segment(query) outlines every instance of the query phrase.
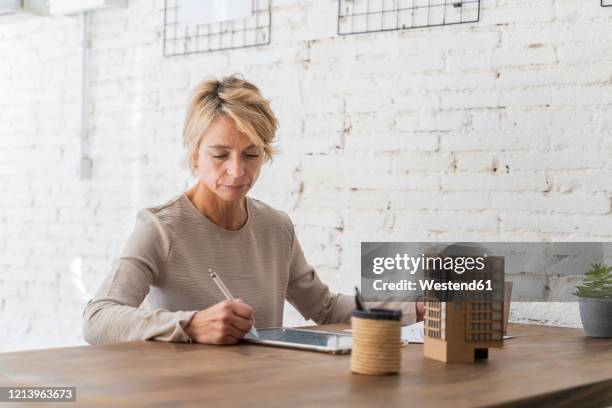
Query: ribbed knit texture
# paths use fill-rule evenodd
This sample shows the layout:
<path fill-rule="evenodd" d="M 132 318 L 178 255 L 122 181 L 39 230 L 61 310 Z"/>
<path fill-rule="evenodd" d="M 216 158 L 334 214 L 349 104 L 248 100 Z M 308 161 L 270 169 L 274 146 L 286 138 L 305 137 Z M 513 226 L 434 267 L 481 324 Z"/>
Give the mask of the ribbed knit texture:
<path fill-rule="evenodd" d="M 240 230 L 234 231 L 223 229 L 212 222 L 196 208 L 186 195 L 183 194 L 163 205 L 142 210 L 138 213 L 136 225 L 120 257 L 92 300 L 84 309 L 84 338 L 93 345 L 135 340 L 192 341 L 183 329 L 197 311 L 207 308 L 223 300 L 223 296 L 209 275 L 208 268 L 215 270 L 234 296 L 242 299 L 253 308 L 257 328 L 282 326 L 284 302 L 286 298 L 307 319 L 320 323 L 348 322 L 354 305 L 353 297 L 332 293 L 306 261 L 288 216 L 255 199 L 247 198 L 248 220 Z M 146 296 L 150 308 L 140 307 Z"/>

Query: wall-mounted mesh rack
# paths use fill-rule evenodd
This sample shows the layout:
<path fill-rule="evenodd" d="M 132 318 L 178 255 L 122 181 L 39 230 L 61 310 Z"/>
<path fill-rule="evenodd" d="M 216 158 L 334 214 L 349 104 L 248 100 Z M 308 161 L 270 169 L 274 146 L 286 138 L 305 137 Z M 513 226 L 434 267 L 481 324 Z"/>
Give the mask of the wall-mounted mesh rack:
<path fill-rule="evenodd" d="M 251 17 L 242 19 L 198 25 L 184 25 L 179 20 L 179 9 L 181 5 L 181 0 L 164 0 L 163 56 L 173 56 L 240 48 L 269 44 L 271 27 L 271 0 L 253 0 L 252 8 L 253 12 Z"/>
<path fill-rule="evenodd" d="M 612 0 L 601 0 L 601 6 L 604 7 L 612 7 Z"/>
<path fill-rule="evenodd" d="M 480 0 L 465 0 L 461 1 L 439 0 L 339 0 L 338 19 L 338 34 L 342 35 L 406 29 L 467 23 L 478 22 L 480 15 Z"/>

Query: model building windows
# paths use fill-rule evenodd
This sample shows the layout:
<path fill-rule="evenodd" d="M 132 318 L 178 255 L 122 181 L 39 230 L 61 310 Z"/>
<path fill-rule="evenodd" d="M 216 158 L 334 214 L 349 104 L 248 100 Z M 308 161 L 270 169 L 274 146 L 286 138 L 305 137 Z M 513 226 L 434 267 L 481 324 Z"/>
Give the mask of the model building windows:
<path fill-rule="evenodd" d="M 445 330 L 446 326 L 443 320 L 445 316 L 445 303 L 437 301 L 428 301 L 426 304 L 426 308 L 425 313 L 426 317 L 425 322 L 425 334 L 431 338 L 440 339 L 445 339 Z"/>

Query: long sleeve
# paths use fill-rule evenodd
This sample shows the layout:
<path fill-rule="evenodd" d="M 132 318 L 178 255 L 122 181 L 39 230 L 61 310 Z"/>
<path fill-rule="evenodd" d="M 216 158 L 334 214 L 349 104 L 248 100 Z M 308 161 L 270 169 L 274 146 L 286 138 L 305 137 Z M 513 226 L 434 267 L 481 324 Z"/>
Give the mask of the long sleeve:
<path fill-rule="evenodd" d="M 342 294 L 336 294 L 330 291 L 328 286 L 319 279 L 313 267 L 308 264 L 294 232 L 291 251 L 290 270 L 290 278 L 288 286 L 287 299 L 305 318 L 314 320 L 317 324 L 344 323 L 350 322 L 351 313 L 355 306 L 354 297 Z M 400 309 L 402 313 L 402 325 L 416 323 L 416 311 L 414 302 L 367 302 L 368 307 Z"/>
<path fill-rule="evenodd" d="M 149 311 L 139 307 L 148 293 L 151 285 L 157 281 L 164 270 L 170 249 L 171 241 L 169 235 L 160 221 L 148 211 L 140 211 L 135 228 L 124 248 L 122 255 L 115 263 L 110 275 L 105 279 L 94 297 L 86 306 L 83 313 L 83 335 L 85 340 L 92 344 L 105 344 L 129 341 L 146 340 L 175 341 L 192 341 L 183 329 L 190 321 L 196 311 L 182 311 L 172 312 L 162 309 Z"/>
<path fill-rule="evenodd" d="M 314 320 L 317 324 L 340 323 L 346 323 L 350 321 L 351 313 L 355 306 L 354 297 L 331 292 L 328 286 L 320 280 L 313 267 L 308 265 L 294 231 L 290 259 L 290 273 L 287 292 L 287 300 L 301 313 L 304 318 Z"/>

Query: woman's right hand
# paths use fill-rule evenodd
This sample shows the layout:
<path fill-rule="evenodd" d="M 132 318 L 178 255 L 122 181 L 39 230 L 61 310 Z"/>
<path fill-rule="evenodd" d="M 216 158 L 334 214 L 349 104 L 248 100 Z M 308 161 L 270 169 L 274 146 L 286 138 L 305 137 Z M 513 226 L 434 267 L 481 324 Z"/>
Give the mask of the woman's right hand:
<path fill-rule="evenodd" d="M 185 327 L 185 331 L 193 341 L 200 343 L 213 344 L 235 344 L 249 331 L 252 325 L 252 318 L 253 312 L 252 308 L 240 299 L 235 300 L 226 300 L 216 304 L 206 309 L 197 312 L 192 319 L 189 324 Z"/>

